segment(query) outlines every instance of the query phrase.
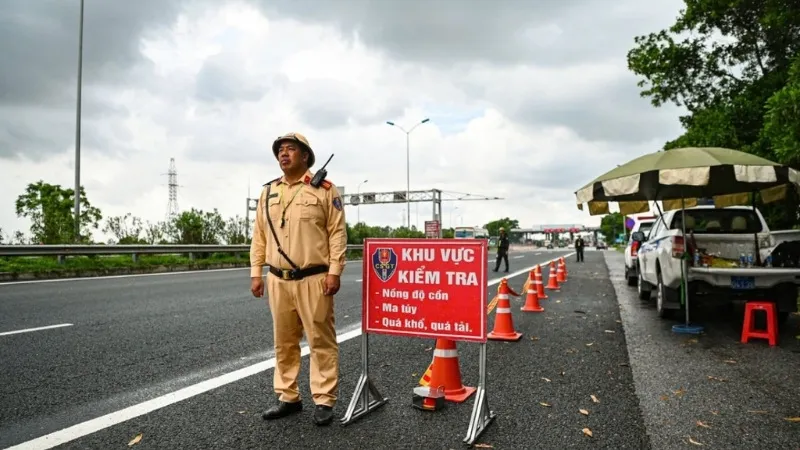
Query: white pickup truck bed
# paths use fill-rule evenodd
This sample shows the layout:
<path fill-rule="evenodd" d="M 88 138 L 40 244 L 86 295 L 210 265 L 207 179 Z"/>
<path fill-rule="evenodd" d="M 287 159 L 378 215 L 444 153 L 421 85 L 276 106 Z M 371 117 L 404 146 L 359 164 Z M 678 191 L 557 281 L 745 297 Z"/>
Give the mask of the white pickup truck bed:
<path fill-rule="evenodd" d="M 657 222 L 638 254 L 640 298 L 647 299 L 655 290 L 658 314 L 664 316 L 666 311 L 683 308 L 680 302 L 681 268 L 684 263 L 689 287 L 690 303 L 735 303 L 753 300 L 774 301 L 782 318 L 797 310 L 797 291 L 800 284 L 800 268 L 770 267 L 694 267 L 691 262 L 681 260 L 679 256 L 688 244 L 691 234 L 684 239 L 680 224 L 681 214 L 680 210 L 666 212 Z M 687 231 L 692 230 L 697 249 L 702 253 L 738 262 L 740 254 L 754 254 L 757 240 L 762 261 L 782 242 L 800 240 L 800 231 L 794 230 L 771 233 L 759 211 L 744 207 L 733 207 L 716 209 L 712 206 L 700 206 L 686 209 Z"/>

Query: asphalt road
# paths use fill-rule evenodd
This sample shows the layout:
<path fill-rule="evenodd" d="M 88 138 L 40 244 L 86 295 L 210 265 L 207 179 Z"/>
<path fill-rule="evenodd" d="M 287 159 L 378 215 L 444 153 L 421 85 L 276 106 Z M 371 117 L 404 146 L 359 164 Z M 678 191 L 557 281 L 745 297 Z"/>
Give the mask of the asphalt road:
<path fill-rule="evenodd" d="M 248 268 L 193 273 L 0 284 L 0 428 L 0 448 L 17 444 L 253 365 L 271 357 L 272 329 L 265 299 L 255 299 L 249 293 Z M 157 441 L 149 437 L 139 445 L 153 448 L 228 445 L 238 445 L 239 440 L 258 437 L 223 432 L 223 422 L 210 418 L 199 418 L 185 409 L 203 403 L 211 414 L 225 414 L 228 407 L 235 407 L 235 420 L 259 418 L 256 412 L 271 403 L 271 370 L 209 392 L 70 443 L 77 448 L 119 446 L 128 426 L 152 421 L 165 436 Z M 385 390 L 400 389 L 406 399 L 414 384 L 410 373 L 424 371 L 425 359 L 430 362 L 429 341 L 375 338 L 375 353 L 386 355 L 386 376 L 408 364 L 403 376 L 388 383 Z M 350 262 L 342 278 L 342 288 L 337 297 L 337 329 L 342 333 L 359 328 L 361 304 L 361 262 Z M 342 399 L 338 408 L 345 408 L 357 375 L 359 339 L 342 343 Z M 511 254 L 511 272 L 559 256 L 565 252 L 537 251 Z M 241 398 L 218 404 L 218 396 L 231 389 L 247 398 L 250 414 L 239 414 Z M 177 429 L 191 424 L 205 430 L 193 441 Z M 15 333 L 22 330 L 70 323 L 63 327 Z M 408 416 L 409 412 L 395 401 L 390 408 Z M 525 279 L 519 275 L 512 283 L 519 289 Z M 156 416 L 162 414 L 172 415 L 171 424 Z M 469 414 L 468 408 L 452 408 L 459 413 Z M 459 423 L 452 431 L 467 427 Z M 264 426 L 255 420 L 250 426 Z M 465 348 L 466 357 L 472 349 Z"/>
<path fill-rule="evenodd" d="M 691 318 L 691 322 L 705 326 L 704 334 L 697 336 L 675 334 L 671 330 L 672 325 L 683 322 L 659 319 L 656 315 L 654 301 L 639 301 L 634 287 L 628 287 L 623 277 L 625 263 L 621 253 L 612 251 L 605 254 L 621 310 L 637 392 L 653 448 L 674 449 L 693 447 L 703 444 L 705 448 L 730 449 L 800 449 L 800 424 L 786 419 L 800 417 L 800 335 L 800 317 L 794 315 L 781 329 L 779 345 L 770 349 L 762 339 L 740 344 L 741 314 L 700 311 Z"/>

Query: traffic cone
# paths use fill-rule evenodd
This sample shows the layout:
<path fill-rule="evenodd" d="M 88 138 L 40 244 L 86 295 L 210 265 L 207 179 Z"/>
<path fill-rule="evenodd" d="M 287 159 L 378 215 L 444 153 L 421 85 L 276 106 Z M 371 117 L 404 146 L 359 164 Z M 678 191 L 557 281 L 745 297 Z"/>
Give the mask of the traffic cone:
<path fill-rule="evenodd" d="M 522 338 L 522 333 L 516 332 L 514 328 L 510 305 L 509 294 L 511 291 L 507 283 L 505 277 L 501 282 L 498 291 L 498 296 L 499 300 L 496 310 L 494 328 L 487 336 L 488 339 L 495 340 L 516 341 Z"/>
<path fill-rule="evenodd" d="M 566 280 L 564 274 L 564 264 L 562 260 L 559 260 L 558 266 L 556 274 L 557 276 L 557 280 L 559 284 L 564 283 Z"/>
<path fill-rule="evenodd" d="M 467 387 L 462 384 L 456 342 L 448 339 L 437 339 L 430 381 L 430 386 L 435 387 L 444 386 L 445 400 L 459 403 L 463 402 L 467 399 L 476 391 L 476 387 Z"/>
<path fill-rule="evenodd" d="M 534 312 L 543 312 L 544 310 L 540 305 L 538 299 L 538 295 L 535 286 L 536 271 L 535 269 L 530 272 L 529 277 L 534 280 L 534 284 L 529 284 L 527 292 L 526 301 L 525 305 L 522 306 L 521 311 Z"/>
<path fill-rule="evenodd" d="M 549 271 L 548 284 L 545 288 L 549 290 L 559 291 L 560 289 L 559 285 L 557 281 L 557 271 L 555 267 L 555 263 L 551 261 L 551 266 Z"/>
<path fill-rule="evenodd" d="M 561 257 L 561 259 L 563 266 L 564 278 L 566 282 L 568 278 L 568 272 L 566 263 L 566 259 L 563 257 Z"/>
<path fill-rule="evenodd" d="M 544 289 L 544 285 L 542 279 L 542 274 L 541 267 L 537 265 L 536 277 L 535 282 L 535 286 L 537 290 L 537 296 L 539 300 L 543 300 L 549 298 L 546 294 Z"/>

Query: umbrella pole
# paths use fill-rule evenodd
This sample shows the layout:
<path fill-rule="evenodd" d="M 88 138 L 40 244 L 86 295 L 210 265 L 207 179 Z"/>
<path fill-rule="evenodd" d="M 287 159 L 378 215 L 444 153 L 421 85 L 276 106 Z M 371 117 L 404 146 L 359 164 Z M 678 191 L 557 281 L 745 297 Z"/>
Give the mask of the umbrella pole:
<path fill-rule="evenodd" d="M 682 325 L 674 325 L 672 328 L 673 332 L 684 334 L 701 334 L 704 328 L 700 326 L 690 325 L 689 306 L 688 272 L 688 248 L 689 240 L 687 239 L 685 223 L 685 200 L 682 195 L 681 202 L 681 222 L 684 241 L 684 252 L 681 261 L 681 293 L 685 311 L 685 323 Z"/>
<path fill-rule="evenodd" d="M 688 275 L 688 262 L 686 257 L 689 243 L 686 233 L 685 220 L 685 201 L 682 197 L 681 201 L 682 213 L 682 230 L 684 241 L 684 256 L 682 259 L 681 267 L 682 271 L 682 288 L 684 297 L 685 315 L 685 325 L 689 327 L 689 306 Z"/>

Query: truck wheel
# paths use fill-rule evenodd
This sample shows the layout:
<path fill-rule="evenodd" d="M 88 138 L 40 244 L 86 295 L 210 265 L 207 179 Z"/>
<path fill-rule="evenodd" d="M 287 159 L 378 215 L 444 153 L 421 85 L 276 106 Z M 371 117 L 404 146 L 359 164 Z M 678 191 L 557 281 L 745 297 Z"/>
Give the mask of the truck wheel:
<path fill-rule="evenodd" d="M 637 279 L 637 285 L 638 295 L 640 300 L 651 300 L 651 291 L 649 287 L 642 277 L 641 271 L 640 269 Z"/>
<path fill-rule="evenodd" d="M 670 290 L 663 284 L 661 272 L 657 270 L 657 279 L 656 302 L 656 309 L 658 317 L 666 319 L 671 318 L 673 314 L 673 310 L 665 308 L 664 304 L 670 294 Z"/>
<path fill-rule="evenodd" d="M 625 271 L 625 275 L 627 279 L 627 282 L 628 286 L 637 286 L 638 281 L 638 277 L 630 275 L 631 270 L 626 267 Z"/>

